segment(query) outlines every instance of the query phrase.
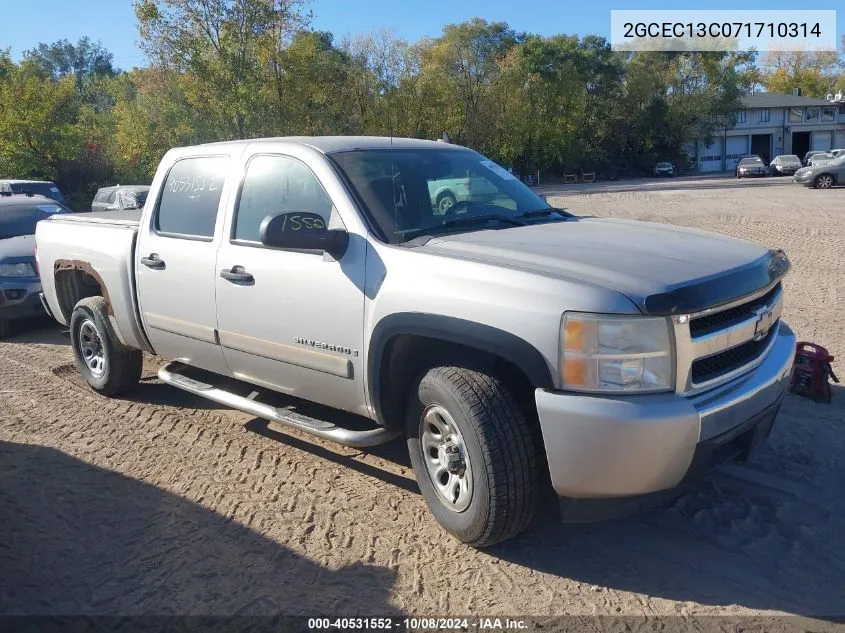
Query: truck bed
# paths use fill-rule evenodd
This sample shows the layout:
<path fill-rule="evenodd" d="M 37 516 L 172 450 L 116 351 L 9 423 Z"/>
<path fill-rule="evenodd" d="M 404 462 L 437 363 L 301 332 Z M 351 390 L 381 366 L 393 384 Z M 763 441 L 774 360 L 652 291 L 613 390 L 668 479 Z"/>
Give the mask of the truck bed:
<path fill-rule="evenodd" d="M 149 345 L 144 335 L 137 309 L 134 268 L 136 238 L 141 216 L 141 210 L 119 212 L 106 212 L 53 215 L 50 219 L 39 222 L 36 228 L 36 241 L 38 248 L 38 259 L 43 293 L 53 315 L 59 322 L 68 325 L 73 306 L 62 303 L 56 287 L 56 277 L 74 271 L 81 271 L 92 277 L 98 282 L 109 305 L 112 324 L 121 342 L 130 347 L 149 351 Z"/>

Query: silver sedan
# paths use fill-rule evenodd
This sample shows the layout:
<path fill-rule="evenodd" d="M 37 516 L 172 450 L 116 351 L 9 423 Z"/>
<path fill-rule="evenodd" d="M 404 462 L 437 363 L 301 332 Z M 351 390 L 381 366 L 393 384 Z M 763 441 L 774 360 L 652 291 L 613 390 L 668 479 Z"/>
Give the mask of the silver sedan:
<path fill-rule="evenodd" d="M 796 171 L 793 177 L 793 181 L 797 183 L 821 189 L 827 189 L 833 186 L 845 183 L 845 155 L 841 155 L 833 160 L 824 164 L 811 166 L 802 168 Z"/>

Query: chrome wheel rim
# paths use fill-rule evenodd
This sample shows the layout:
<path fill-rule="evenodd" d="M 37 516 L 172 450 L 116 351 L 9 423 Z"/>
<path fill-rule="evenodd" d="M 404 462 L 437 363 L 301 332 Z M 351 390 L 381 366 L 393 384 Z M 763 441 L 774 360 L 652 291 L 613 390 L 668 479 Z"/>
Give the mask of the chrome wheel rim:
<path fill-rule="evenodd" d="M 819 188 L 830 188 L 832 184 L 832 178 L 829 176 L 821 176 L 818 180 Z"/>
<path fill-rule="evenodd" d="M 445 196 L 440 200 L 439 207 L 440 214 L 444 214 L 455 205 L 455 200 L 450 196 Z"/>
<path fill-rule="evenodd" d="M 420 423 L 420 442 L 427 473 L 432 485 L 443 505 L 455 512 L 462 512 L 469 507 L 473 495 L 472 468 L 464 440 L 451 415 L 441 405 L 431 405 L 423 411 Z"/>
<path fill-rule="evenodd" d="M 103 376 L 106 370 L 106 361 L 101 340 L 95 325 L 92 320 L 88 319 L 82 323 L 79 330 L 78 345 L 81 356 L 90 373 L 94 376 L 98 378 Z"/>

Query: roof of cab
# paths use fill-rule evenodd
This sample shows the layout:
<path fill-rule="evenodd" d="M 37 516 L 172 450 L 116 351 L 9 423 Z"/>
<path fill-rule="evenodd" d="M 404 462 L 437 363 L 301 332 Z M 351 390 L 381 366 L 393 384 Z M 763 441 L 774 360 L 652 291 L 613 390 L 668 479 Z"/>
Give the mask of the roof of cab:
<path fill-rule="evenodd" d="M 330 153 L 354 150 L 389 149 L 443 149 L 466 150 L 464 147 L 438 141 L 396 137 L 358 136 L 295 136 L 251 139 L 210 143 L 199 146 L 208 148 L 237 145 L 291 143 L 298 144 L 311 147 L 323 153 Z"/>

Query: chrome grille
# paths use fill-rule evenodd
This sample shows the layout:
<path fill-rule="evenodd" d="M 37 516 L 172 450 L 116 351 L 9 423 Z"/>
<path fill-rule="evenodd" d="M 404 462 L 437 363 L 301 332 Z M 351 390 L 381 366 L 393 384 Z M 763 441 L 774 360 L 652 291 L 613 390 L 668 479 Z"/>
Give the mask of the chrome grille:
<path fill-rule="evenodd" d="M 752 340 L 714 355 L 696 360 L 692 363 L 691 372 L 691 380 L 693 384 L 700 384 L 720 377 L 734 371 L 755 360 L 766 350 L 776 333 L 776 328 L 772 327 L 763 339 L 757 340 Z"/>
<path fill-rule="evenodd" d="M 693 339 L 712 332 L 738 323 L 751 317 L 757 309 L 770 304 L 775 297 L 780 292 L 781 287 L 779 283 L 764 295 L 741 305 L 690 319 L 690 332 Z"/>
<path fill-rule="evenodd" d="M 779 326 L 782 307 L 782 291 L 780 283 L 726 305 L 694 314 L 673 316 L 674 331 L 677 353 L 677 391 L 686 395 L 692 395 L 722 384 L 756 367 L 767 355 L 773 343 Z"/>

